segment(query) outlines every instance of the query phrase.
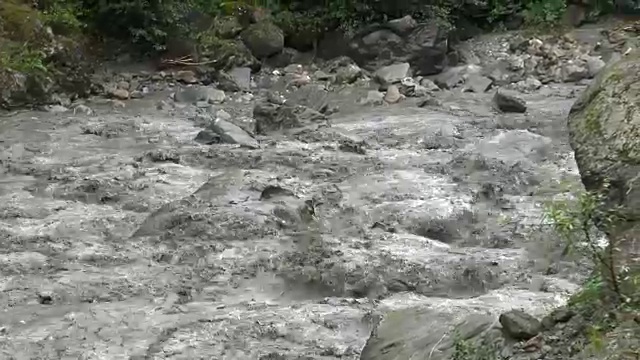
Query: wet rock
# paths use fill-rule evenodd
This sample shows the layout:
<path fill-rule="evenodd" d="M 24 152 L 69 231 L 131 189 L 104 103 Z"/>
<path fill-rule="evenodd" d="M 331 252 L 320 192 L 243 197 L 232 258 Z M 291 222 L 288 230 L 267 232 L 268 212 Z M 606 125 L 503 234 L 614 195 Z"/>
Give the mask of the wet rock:
<path fill-rule="evenodd" d="M 520 81 L 515 84 L 515 89 L 516 89 L 521 92 L 526 93 L 534 91 L 540 89 L 541 86 L 542 88 L 542 83 L 537 79 L 533 77 L 530 76 L 525 79 Z"/>
<path fill-rule="evenodd" d="M 549 314 L 542 319 L 541 324 L 545 330 L 549 330 L 553 328 L 556 324 L 561 323 L 565 323 L 569 321 L 575 315 L 574 311 L 566 307 L 561 307 L 556 309 L 555 309 Z"/>
<path fill-rule="evenodd" d="M 590 56 L 586 58 L 586 65 L 588 70 L 589 76 L 590 77 L 592 78 L 596 76 L 605 66 L 606 65 L 604 61 L 598 57 Z"/>
<path fill-rule="evenodd" d="M 282 51 L 284 47 L 284 35 L 281 29 L 269 21 L 262 21 L 262 22 L 250 25 L 248 28 L 241 33 L 242 40 L 254 56 L 260 59 L 269 57 Z"/>
<path fill-rule="evenodd" d="M 220 138 L 223 143 L 236 144 L 252 149 L 260 148 L 257 140 L 241 128 L 234 124 L 221 119 L 217 119 L 209 124 L 209 129 L 220 136 Z"/>
<path fill-rule="evenodd" d="M 394 104 L 400 102 L 398 101 L 402 100 L 403 96 L 400 92 L 399 88 L 395 85 L 390 85 L 387 90 L 384 97 L 384 101 L 390 104 Z"/>
<path fill-rule="evenodd" d="M 87 115 L 91 115 L 94 113 L 92 109 L 86 105 L 80 104 L 73 108 L 73 113 L 76 114 L 78 113 Z"/>
<path fill-rule="evenodd" d="M 622 149 L 640 149 L 640 117 L 635 109 L 640 100 L 640 92 L 636 86 L 640 77 L 640 51 L 633 51 L 619 61 L 606 68 L 589 86 L 572 106 L 568 118 L 569 136 L 583 183 L 587 190 L 600 192 L 606 201 L 603 207 L 617 208 L 616 215 L 628 220 L 624 228 L 609 234 L 619 250 L 618 267 L 637 268 L 640 255 L 637 232 L 640 226 L 640 189 L 637 185 L 637 176 L 640 172 L 640 154 L 634 150 L 627 151 Z M 603 187 L 605 181 L 615 186 Z M 616 241 L 627 238 L 627 241 Z"/>
<path fill-rule="evenodd" d="M 455 322 L 453 314 L 438 312 L 429 309 L 417 308 L 410 308 L 388 312 L 374 329 L 361 354 L 360 360 L 383 360 L 416 359 L 445 360 L 450 359 L 454 351 L 454 334 L 458 334 L 463 340 L 472 341 L 477 339 L 490 328 L 493 322 L 493 317 L 484 315 L 469 315 L 462 321 L 456 324 L 454 331 L 451 331 L 450 324 Z"/>
<path fill-rule="evenodd" d="M 381 85 L 386 86 L 400 82 L 403 79 L 410 76 L 410 67 L 409 63 L 399 63 L 383 67 L 377 70 L 374 76 L 375 78 Z"/>
<path fill-rule="evenodd" d="M 432 92 L 440 90 L 440 87 L 437 85 L 431 80 L 427 78 L 424 78 L 419 81 L 420 85 L 424 87 L 427 91 Z"/>
<path fill-rule="evenodd" d="M 440 149 L 446 149 L 454 147 L 456 144 L 456 139 L 461 137 L 460 132 L 454 125 L 450 124 L 444 124 L 434 131 L 427 134 L 425 136 L 422 140 L 422 145 L 423 143 L 425 149 L 431 150 Z"/>
<path fill-rule="evenodd" d="M 586 11 L 585 7 L 581 4 L 572 3 L 567 6 L 563 18 L 565 23 L 570 25 L 574 27 L 578 27 L 585 21 L 586 17 Z"/>
<path fill-rule="evenodd" d="M 229 71 L 229 75 L 237 86 L 241 91 L 251 91 L 251 69 L 247 67 L 235 67 Z"/>
<path fill-rule="evenodd" d="M 422 86 L 416 82 L 413 78 L 408 77 L 403 79 L 402 79 L 399 85 L 400 93 L 405 96 L 410 97 L 422 97 L 428 95 L 430 92 L 426 87 Z"/>
<path fill-rule="evenodd" d="M 221 136 L 215 132 L 211 130 L 206 129 L 199 132 L 194 139 L 194 141 L 202 144 L 207 145 L 218 144 L 222 142 Z"/>
<path fill-rule="evenodd" d="M 393 31 L 400 35 L 405 35 L 411 33 L 418 25 L 417 21 L 413 19 L 409 14 L 401 18 L 390 20 L 387 24 Z"/>
<path fill-rule="evenodd" d="M 477 93 L 483 93 L 487 91 L 492 86 L 493 81 L 487 77 L 482 76 L 478 74 L 471 74 L 465 81 L 464 88 L 465 90 Z"/>
<path fill-rule="evenodd" d="M 442 105 L 441 101 L 437 99 L 432 96 L 426 96 L 426 97 L 420 100 L 417 105 L 419 107 L 431 107 L 429 106 L 437 107 L 441 107 Z"/>
<path fill-rule="evenodd" d="M 206 101 L 211 104 L 218 104 L 224 102 L 226 98 L 226 93 L 225 95 L 224 91 L 218 89 L 208 88 L 206 97 L 207 97 Z"/>
<path fill-rule="evenodd" d="M 304 68 L 301 64 L 297 64 L 293 63 L 295 64 L 290 64 L 285 67 L 284 68 L 283 70 L 285 74 L 302 74 L 304 70 Z"/>
<path fill-rule="evenodd" d="M 269 185 L 263 189 L 260 196 L 260 200 L 268 200 L 277 197 L 284 196 L 289 197 L 293 197 L 296 195 L 291 190 L 283 188 L 283 187 L 271 185 Z"/>
<path fill-rule="evenodd" d="M 194 104 L 199 101 L 206 101 L 208 97 L 206 92 L 204 88 L 196 87 L 188 87 L 182 88 L 177 90 L 174 94 L 174 101 L 181 103 L 190 103 Z"/>
<path fill-rule="evenodd" d="M 523 113 L 527 111 L 526 103 L 524 100 L 514 95 L 509 93 L 501 89 L 496 92 L 493 101 L 495 105 L 500 111 L 504 112 Z"/>
<path fill-rule="evenodd" d="M 243 91 L 243 87 L 238 82 L 236 78 L 230 74 L 222 71 L 217 74 L 216 79 L 218 88 L 226 92 L 236 92 Z"/>
<path fill-rule="evenodd" d="M 322 85 L 314 84 L 310 84 L 299 87 L 296 91 L 289 95 L 288 102 L 293 105 L 301 105 L 309 108 L 321 113 L 326 113 L 329 107 L 328 98 L 328 93 Z"/>
<path fill-rule="evenodd" d="M 382 105 L 384 102 L 385 94 L 379 91 L 373 90 L 368 91 L 368 92 L 366 97 L 360 100 L 360 103 L 364 105 Z"/>
<path fill-rule="evenodd" d="M 194 84 L 198 82 L 198 80 L 194 72 L 190 70 L 183 70 L 175 73 L 174 78 L 178 81 L 187 84 Z"/>
<path fill-rule="evenodd" d="M 539 334 L 542 329 L 541 323 L 534 317 L 520 310 L 514 310 L 507 312 L 500 315 L 499 320 L 506 335 L 515 340 L 528 340 Z"/>
<path fill-rule="evenodd" d="M 570 63 L 566 64 L 562 67 L 561 74 L 561 80 L 564 82 L 577 82 L 581 80 L 589 77 L 589 72 L 587 68 L 583 66 L 576 64 Z"/>
<path fill-rule="evenodd" d="M 287 105 L 279 106 L 274 104 L 260 103 L 254 107 L 253 116 L 255 120 L 256 132 L 260 134 L 265 134 L 269 132 L 300 127 L 314 123 L 325 121 L 326 117 L 322 114 L 308 107 L 299 105 Z"/>
<path fill-rule="evenodd" d="M 69 109 L 64 106 L 60 105 L 48 105 L 46 106 L 45 107 L 45 111 L 53 113 L 63 113 L 68 111 Z"/>
<path fill-rule="evenodd" d="M 391 29 L 373 26 L 362 30 L 352 38 L 349 44 L 349 54 L 359 65 L 368 70 L 373 71 L 383 66 L 401 62 L 409 62 L 416 75 L 430 75 L 440 73 L 444 68 L 446 59 L 448 31 L 434 22 L 425 24 L 419 24 L 408 34 L 404 37 L 397 34 Z"/>
<path fill-rule="evenodd" d="M 351 64 L 341 67 L 336 71 L 335 78 L 334 82 L 338 84 L 349 84 L 353 83 L 357 80 L 362 76 L 362 69 L 355 64 Z"/>
<path fill-rule="evenodd" d="M 120 100 L 125 100 L 129 99 L 130 95 L 128 90 L 118 88 L 117 89 L 113 89 L 110 93 L 110 96 L 115 99 Z"/>
<path fill-rule="evenodd" d="M 481 69 L 479 66 L 473 65 L 464 65 L 450 68 L 445 71 L 437 76 L 434 80 L 435 84 L 444 89 L 452 89 L 461 84 L 465 82 L 465 79 L 471 75 L 480 73 Z"/>

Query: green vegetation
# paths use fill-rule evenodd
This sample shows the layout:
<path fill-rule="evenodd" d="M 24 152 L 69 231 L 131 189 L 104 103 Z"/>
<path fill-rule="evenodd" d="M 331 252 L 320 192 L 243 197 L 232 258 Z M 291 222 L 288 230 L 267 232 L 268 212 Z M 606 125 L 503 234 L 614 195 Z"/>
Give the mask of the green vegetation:
<path fill-rule="evenodd" d="M 554 201 L 546 207 L 546 217 L 559 235 L 566 241 L 566 252 L 575 251 L 590 260 L 595 270 L 593 275 L 585 284 L 582 290 L 570 299 L 569 307 L 583 316 L 590 324 L 584 335 L 588 340 L 591 352 L 600 352 L 613 346 L 610 339 L 616 337 L 609 334 L 619 334 L 626 324 L 624 318 L 640 318 L 640 271 L 619 264 L 625 264 L 625 253 L 619 250 L 618 228 L 626 222 L 622 215 L 622 209 L 607 207 L 604 198 L 600 193 L 607 193 L 603 191 L 599 193 L 591 192 L 580 192 L 573 200 Z M 599 228 L 608 234 L 608 244 L 603 244 L 603 235 Z M 633 331 L 637 332 L 639 324 L 635 323 Z"/>
<path fill-rule="evenodd" d="M 498 352 L 495 346 L 483 343 L 478 344 L 464 339 L 457 333 L 454 336 L 454 351 L 451 357 L 451 360 L 498 360 Z"/>

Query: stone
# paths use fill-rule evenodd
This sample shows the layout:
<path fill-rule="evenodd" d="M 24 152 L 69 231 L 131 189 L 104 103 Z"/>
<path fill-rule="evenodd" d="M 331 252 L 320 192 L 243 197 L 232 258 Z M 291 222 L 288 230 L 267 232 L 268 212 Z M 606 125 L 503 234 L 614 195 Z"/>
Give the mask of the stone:
<path fill-rule="evenodd" d="M 231 144 L 237 144 L 252 149 L 260 148 L 257 140 L 240 127 L 230 122 L 221 119 L 217 119 L 209 125 L 209 129 L 220 136 L 221 142 Z"/>
<path fill-rule="evenodd" d="M 173 97 L 176 102 L 181 103 L 189 103 L 194 104 L 200 101 L 208 101 L 208 92 L 205 88 L 194 86 L 189 86 L 191 87 L 180 88 L 176 90 Z"/>
<path fill-rule="evenodd" d="M 362 73 L 362 69 L 355 64 L 349 64 L 339 68 L 336 72 L 334 82 L 337 84 L 352 84 L 361 77 Z"/>
<path fill-rule="evenodd" d="M 231 119 L 231 115 L 229 113 L 222 109 L 221 109 L 217 111 L 216 116 L 217 118 L 228 121 L 229 120 Z"/>
<path fill-rule="evenodd" d="M 481 337 L 492 325 L 494 317 L 485 315 L 468 315 L 461 321 L 455 322 L 453 314 L 439 312 L 426 308 L 408 308 L 389 312 L 383 316 L 381 321 L 376 324 L 360 355 L 360 360 L 390 360 L 413 359 L 446 360 L 451 359 L 455 348 L 453 334 L 457 335 L 466 340 L 474 340 Z M 454 325 L 454 331 L 450 328 Z"/>
<path fill-rule="evenodd" d="M 383 67 L 379 69 L 375 72 L 374 77 L 381 85 L 388 85 L 400 82 L 403 79 L 410 76 L 410 64 L 405 62 L 403 63 L 399 63 Z"/>
<path fill-rule="evenodd" d="M 348 54 L 360 66 L 369 71 L 374 71 L 382 67 L 395 63 L 408 62 L 416 75 L 432 75 L 441 72 L 446 64 L 446 56 L 448 48 L 448 30 L 436 22 L 419 24 L 403 37 L 390 28 L 383 28 L 373 25 L 369 28 L 361 31 L 348 42 Z"/>
<path fill-rule="evenodd" d="M 198 80 L 194 72 L 190 70 L 183 70 L 175 73 L 174 78 L 178 81 L 187 84 L 194 84 L 198 82 Z"/>
<path fill-rule="evenodd" d="M 422 86 L 416 82 L 413 78 L 408 77 L 401 80 L 399 87 L 401 94 L 408 97 L 420 97 L 425 96 L 431 92 L 426 87 Z"/>
<path fill-rule="evenodd" d="M 194 141 L 204 145 L 207 145 L 218 144 L 222 142 L 221 137 L 220 135 L 211 130 L 207 129 L 199 132 L 194 139 Z"/>
<path fill-rule="evenodd" d="M 388 27 L 392 29 L 395 32 L 400 35 L 404 35 L 408 34 L 416 28 L 418 24 L 416 20 L 413 19 L 409 14 L 401 18 L 391 20 L 387 23 Z"/>
<path fill-rule="evenodd" d="M 494 81 L 487 77 L 477 74 L 471 74 L 465 81 L 464 88 L 466 91 L 470 91 L 476 93 L 483 93 L 487 91 L 491 86 Z"/>
<path fill-rule="evenodd" d="M 251 91 L 251 69 L 247 67 L 235 67 L 229 71 L 229 75 L 237 85 L 241 91 Z"/>
<path fill-rule="evenodd" d="M 452 89 L 465 82 L 465 78 L 466 79 L 473 74 L 479 74 L 481 70 L 480 66 L 474 65 L 463 65 L 450 68 L 435 77 L 434 81 L 436 85 L 443 89 Z"/>
<path fill-rule="evenodd" d="M 226 98 L 226 93 L 222 90 L 217 89 L 213 88 L 207 88 L 207 90 L 206 101 L 210 104 L 218 104 L 224 102 Z"/>
<path fill-rule="evenodd" d="M 361 104 L 366 105 L 381 105 L 385 102 L 384 101 L 385 94 L 379 91 L 374 90 L 370 90 L 369 92 L 368 90 L 367 96 L 361 100 L 360 101 Z"/>
<path fill-rule="evenodd" d="M 327 120 L 326 116 L 308 107 L 299 105 L 279 105 L 263 102 L 255 105 L 253 111 L 253 116 L 255 120 L 256 132 L 260 134 L 266 134 L 270 132 L 300 127 Z"/>
<path fill-rule="evenodd" d="M 390 104 L 394 104 L 400 102 L 398 101 L 402 100 L 403 96 L 400 92 L 399 88 L 395 85 L 390 85 L 388 88 L 384 97 L 384 101 Z"/>
<path fill-rule="evenodd" d="M 574 4 L 568 4 L 565 10 L 563 17 L 564 22 L 568 25 L 575 27 L 579 26 L 585 21 L 587 16 L 586 9 L 584 5 L 580 4 L 572 3 Z"/>
<path fill-rule="evenodd" d="M 617 272 L 626 267 L 632 271 L 640 271 L 640 188 L 639 184 L 640 164 L 640 115 L 637 110 L 637 106 L 640 102 L 640 90 L 637 85 L 640 81 L 640 51 L 636 50 L 602 70 L 572 106 L 568 118 L 569 138 L 585 189 L 604 195 L 602 211 L 615 208 L 618 216 L 627 219 L 624 224 L 613 229 L 600 228 L 608 232 L 609 238 L 615 246 Z M 607 182 L 612 186 L 604 187 Z"/>
<path fill-rule="evenodd" d="M 499 321 L 503 328 L 503 332 L 512 339 L 520 341 L 525 341 L 530 339 L 539 334 L 542 329 L 542 325 L 540 321 L 534 317 L 520 310 L 511 310 L 511 311 L 501 314 L 499 318 Z"/>
<path fill-rule="evenodd" d="M 277 26 L 269 21 L 263 21 L 258 23 L 252 24 L 245 30 L 241 34 L 241 38 L 247 47 L 256 58 L 263 59 L 275 55 L 283 50 L 284 46 L 284 35 L 282 30 Z"/>
<path fill-rule="evenodd" d="M 534 91 L 540 89 L 541 86 L 542 88 L 542 83 L 537 79 L 531 76 L 530 76 L 525 79 L 520 81 L 515 84 L 515 87 L 517 90 L 525 93 Z"/>
<path fill-rule="evenodd" d="M 604 61 L 599 57 L 592 56 L 588 56 L 585 60 L 589 76 L 591 78 L 595 77 L 606 65 Z"/>
<path fill-rule="evenodd" d="M 516 113 L 524 113 L 527 109 L 526 102 L 522 99 L 501 89 L 499 89 L 494 96 L 493 101 L 498 110 L 509 113 L 509 112 Z"/>
<path fill-rule="evenodd" d="M 439 91 L 440 89 L 440 87 L 439 86 L 435 84 L 435 82 L 427 78 L 424 78 L 420 80 L 419 84 L 425 88 L 426 88 L 427 91 L 432 92 Z"/>
<path fill-rule="evenodd" d="M 129 99 L 130 95 L 129 91 L 128 91 L 124 89 L 119 88 L 115 89 L 110 92 L 110 96 L 114 99 L 121 100 L 125 100 Z"/>
<path fill-rule="evenodd" d="M 297 64 L 293 63 L 288 65 L 283 69 L 284 73 L 289 74 L 301 74 L 304 70 L 303 66 L 301 64 Z"/>
<path fill-rule="evenodd" d="M 563 82 L 577 82 L 584 79 L 589 77 L 589 72 L 587 68 L 583 66 L 571 63 L 569 63 L 562 66 L 561 75 Z"/>
<path fill-rule="evenodd" d="M 300 87 L 294 92 L 289 95 L 288 103 L 295 105 L 301 105 L 312 109 L 321 113 L 325 113 L 329 106 L 328 99 L 329 93 L 322 85 L 314 84 L 309 84 Z M 282 99 L 280 105 L 284 104 Z M 274 98 L 270 98 L 271 100 L 275 100 Z"/>

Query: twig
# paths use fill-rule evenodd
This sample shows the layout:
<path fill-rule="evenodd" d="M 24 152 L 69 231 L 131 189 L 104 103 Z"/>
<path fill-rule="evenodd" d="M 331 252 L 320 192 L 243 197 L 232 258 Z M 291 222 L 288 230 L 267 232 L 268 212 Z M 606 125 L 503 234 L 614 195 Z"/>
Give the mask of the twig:
<path fill-rule="evenodd" d="M 435 350 L 438 346 L 443 340 L 446 336 L 447 335 L 447 331 L 445 331 L 442 336 L 438 341 L 432 348 L 430 352 L 427 360 L 429 360 L 431 359 L 433 354 Z"/>

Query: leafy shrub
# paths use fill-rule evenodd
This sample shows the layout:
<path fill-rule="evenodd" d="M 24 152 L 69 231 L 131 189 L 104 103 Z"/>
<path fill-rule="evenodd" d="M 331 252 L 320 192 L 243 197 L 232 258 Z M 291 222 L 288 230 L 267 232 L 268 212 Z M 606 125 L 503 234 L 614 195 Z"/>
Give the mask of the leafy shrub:
<path fill-rule="evenodd" d="M 564 15 L 566 7 L 566 0 L 534 0 L 527 3 L 524 12 L 525 23 L 529 26 L 538 27 L 542 26 L 557 25 L 560 23 Z"/>

